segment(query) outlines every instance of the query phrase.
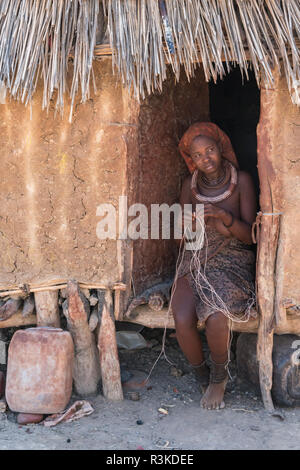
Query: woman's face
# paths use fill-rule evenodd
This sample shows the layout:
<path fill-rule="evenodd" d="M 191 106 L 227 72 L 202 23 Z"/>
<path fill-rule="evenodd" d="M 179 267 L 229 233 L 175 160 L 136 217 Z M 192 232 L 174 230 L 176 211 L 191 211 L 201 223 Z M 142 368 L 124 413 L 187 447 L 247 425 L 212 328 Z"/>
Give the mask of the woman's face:
<path fill-rule="evenodd" d="M 204 136 L 200 136 L 193 139 L 190 148 L 190 155 L 198 170 L 208 175 L 213 175 L 214 173 L 218 173 L 221 166 L 221 161 L 222 159 L 220 150 L 217 143 L 213 139 Z"/>

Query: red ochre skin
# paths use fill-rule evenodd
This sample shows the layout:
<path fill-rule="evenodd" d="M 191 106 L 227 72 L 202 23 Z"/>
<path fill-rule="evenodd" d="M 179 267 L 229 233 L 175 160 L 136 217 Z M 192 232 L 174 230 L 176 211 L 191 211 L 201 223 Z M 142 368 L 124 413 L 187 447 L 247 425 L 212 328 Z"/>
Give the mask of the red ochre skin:
<path fill-rule="evenodd" d="M 251 228 L 256 216 L 256 201 L 254 185 L 249 174 L 238 170 L 238 185 L 230 197 L 215 204 L 208 203 L 204 205 L 204 220 L 206 225 L 211 225 L 224 235 L 237 238 L 244 243 L 252 244 Z M 201 340 L 197 328 L 197 320 L 194 297 L 187 279 L 182 277 L 178 279 L 172 302 L 172 309 L 175 321 L 177 338 L 182 351 L 190 363 L 195 366 L 202 364 L 204 360 Z M 210 137 L 201 136 L 192 140 L 190 147 L 190 155 L 196 168 L 205 175 L 206 180 L 216 180 L 222 175 L 222 156 L 217 143 Z M 217 311 L 206 320 L 206 335 L 212 359 L 216 364 L 225 364 L 228 358 L 228 347 L 229 331 L 227 318 L 221 312 Z M 202 407 L 209 409 L 217 409 L 224 406 L 223 399 L 226 384 L 226 380 L 220 384 L 210 384 L 201 402 Z M 191 190 L 191 176 L 188 176 L 183 184 L 180 200 L 181 205 L 190 204 L 194 201 Z M 198 184 L 202 195 L 209 196 L 216 196 L 223 193 L 228 187 L 231 182 L 225 181 L 223 187 L 216 189 L 209 189 L 201 187 L 201 178 L 198 178 Z M 233 214 L 234 220 L 230 227 L 226 229 L 225 225 L 231 225 Z"/>

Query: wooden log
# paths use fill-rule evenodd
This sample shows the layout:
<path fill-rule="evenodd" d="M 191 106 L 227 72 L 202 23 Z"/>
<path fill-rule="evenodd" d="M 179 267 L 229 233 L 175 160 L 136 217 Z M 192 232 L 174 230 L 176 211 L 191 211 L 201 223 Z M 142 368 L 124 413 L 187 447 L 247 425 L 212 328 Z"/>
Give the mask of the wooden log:
<path fill-rule="evenodd" d="M 36 315 L 32 314 L 26 317 L 23 317 L 22 312 L 22 310 L 19 310 L 19 311 L 7 320 L 3 321 L 0 321 L 0 328 L 4 328 L 17 327 L 25 326 L 36 325 L 37 322 Z"/>
<path fill-rule="evenodd" d="M 8 320 L 11 317 L 18 311 L 22 303 L 22 299 L 20 298 L 14 298 L 7 300 L 0 308 L 0 321 Z"/>
<path fill-rule="evenodd" d="M 280 183 L 277 182 L 274 168 L 276 128 L 274 124 L 278 110 L 276 104 L 276 97 L 279 80 L 279 71 L 274 69 L 274 90 L 261 88 L 261 110 L 259 123 L 257 129 L 258 170 L 260 183 L 260 206 L 262 212 L 259 216 L 257 243 L 258 243 L 256 278 L 256 290 L 258 310 L 260 320 L 258 332 L 257 353 L 259 364 L 260 387 L 265 408 L 270 412 L 274 412 L 274 408 L 271 395 L 273 368 L 272 356 L 273 344 L 273 335 L 276 321 L 275 312 L 276 303 L 279 300 L 275 289 L 279 289 L 278 280 L 276 276 L 276 261 L 280 222 L 280 215 L 282 198 L 280 194 Z"/>
<path fill-rule="evenodd" d="M 37 321 L 37 326 L 50 326 L 58 328 L 60 327 L 59 309 L 58 302 L 58 290 L 53 291 L 49 291 L 37 292 L 34 293 L 35 305 L 36 309 Z"/>
<path fill-rule="evenodd" d="M 97 393 L 97 388 L 100 377 L 99 359 L 96 344 L 95 337 L 89 328 L 88 317 L 90 308 L 89 303 L 85 296 L 81 293 L 77 282 L 72 280 L 68 282 L 67 293 L 67 298 L 63 305 L 63 312 L 67 319 L 68 328 L 73 338 L 75 349 L 75 357 L 73 374 L 75 389 L 78 394 L 83 396 Z"/>
<path fill-rule="evenodd" d="M 33 314 L 35 307 L 34 297 L 35 296 L 31 295 L 25 299 L 24 302 L 22 311 L 22 315 L 24 318 L 28 316 Z"/>
<path fill-rule="evenodd" d="M 101 371 L 103 391 L 103 394 L 107 399 L 115 401 L 119 400 L 123 400 L 123 394 L 120 373 L 120 368 L 116 338 L 115 325 L 113 315 L 113 308 L 112 293 L 110 290 L 106 290 L 104 298 L 104 303 L 100 320 L 100 326 L 98 336 L 98 346 L 100 358 Z"/>

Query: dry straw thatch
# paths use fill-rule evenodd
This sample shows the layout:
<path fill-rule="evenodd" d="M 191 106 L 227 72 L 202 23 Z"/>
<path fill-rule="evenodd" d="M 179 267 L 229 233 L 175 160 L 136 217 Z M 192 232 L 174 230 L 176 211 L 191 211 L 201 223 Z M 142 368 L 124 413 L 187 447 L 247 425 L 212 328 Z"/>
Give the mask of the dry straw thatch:
<path fill-rule="evenodd" d="M 73 0 L 0 0 L 0 79 L 10 91 L 11 95 L 27 104 L 30 100 L 35 90 L 38 78 L 42 77 L 44 86 L 43 99 L 43 107 L 48 107 L 55 89 L 57 89 L 57 108 L 63 109 L 63 96 L 67 88 L 67 81 L 68 59 L 72 50 L 74 55 L 73 76 L 70 92 L 73 104 L 75 95 L 80 87 L 83 102 L 89 97 L 89 83 L 95 43 L 99 4 L 99 0 Z"/>
<path fill-rule="evenodd" d="M 300 68 L 299 63 L 300 17 L 299 0 L 102 0 L 10 0 L 0 0 L 0 79 L 14 97 L 28 104 L 34 92 L 38 78 L 42 78 L 44 86 L 43 107 L 47 107 L 57 88 L 57 108 L 63 110 L 64 94 L 67 90 L 67 75 L 70 53 L 73 57 L 72 82 L 69 92 L 72 100 L 80 89 L 83 102 L 88 98 L 96 34 L 103 27 L 104 22 L 99 23 L 99 12 L 105 12 L 108 27 L 107 32 L 113 56 L 113 66 L 117 68 L 124 84 L 132 88 L 136 97 L 144 97 L 146 93 L 161 89 L 166 76 L 167 62 L 171 66 L 178 81 L 182 65 L 188 77 L 192 76 L 195 67 L 201 61 L 207 80 L 223 76 L 233 66 L 238 65 L 246 78 L 249 65 L 253 68 L 259 85 L 262 73 L 267 83 L 272 84 L 272 67 L 281 65 L 284 71 L 292 98 L 295 102 L 299 101 Z"/>

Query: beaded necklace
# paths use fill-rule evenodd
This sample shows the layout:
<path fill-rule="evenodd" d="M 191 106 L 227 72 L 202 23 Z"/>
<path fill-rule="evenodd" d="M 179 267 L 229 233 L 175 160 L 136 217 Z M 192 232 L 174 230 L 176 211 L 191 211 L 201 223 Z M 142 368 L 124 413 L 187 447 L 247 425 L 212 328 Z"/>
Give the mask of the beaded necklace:
<path fill-rule="evenodd" d="M 201 203 L 216 203 L 224 200 L 231 196 L 237 184 L 237 171 L 235 167 L 229 161 L 228 163 L 231 177 L 230 180 L 230 187 L 221 194 L 217 196 L 205 196 L 199 192 L 197 187 L 198 169 L 194 171 L 191 182 L 191 190 L 195 198 Z M 216 186 L 213 188 L 216 189 Z M 227 161 L 226 164 L 227 166 Z"/>
<path fill-rule="evenodd" d="M 224 165 L 222 168 L 223 172 L 222 172 L 221 176 L 213 180 L 208 180 L 202 172 L 200 176 L 200 181 L 201 187 L 205 188 L 206 189 L 218 189 L 225 185 L 228 181 L 230 177 L 230 166 L 224 163 Z"/>

